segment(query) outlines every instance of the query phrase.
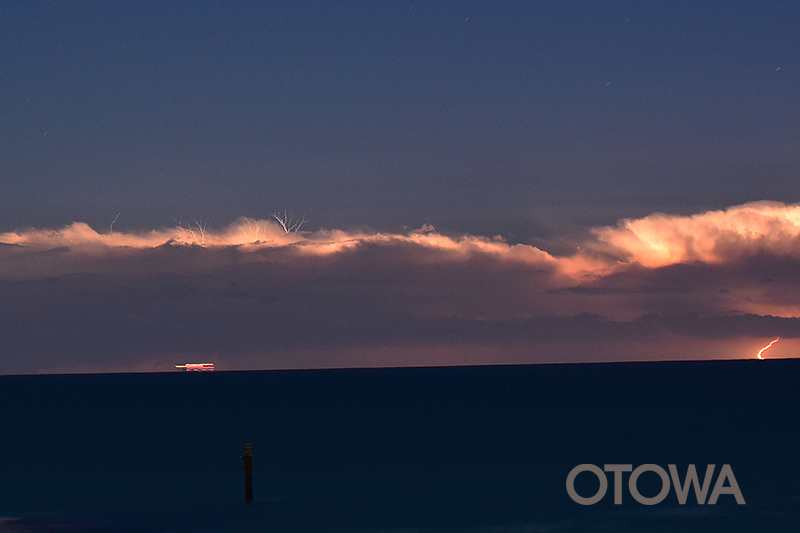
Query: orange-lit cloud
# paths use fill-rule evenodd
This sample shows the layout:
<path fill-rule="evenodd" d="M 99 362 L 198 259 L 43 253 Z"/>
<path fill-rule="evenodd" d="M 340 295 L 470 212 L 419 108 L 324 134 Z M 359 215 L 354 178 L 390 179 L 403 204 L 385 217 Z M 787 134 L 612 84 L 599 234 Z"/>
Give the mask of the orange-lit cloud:
<path fill-rule="evenodd" d="M 449 237 L 433 232 L 418 231 L 407 234 L 391 234 L 333 231 L 286 233 L 275 221 L 242 217 L 220 231 L 205 228 L 195 221 L 170 228 L 140 233 L 99 233 L 84 223 L 78 222 L 58 230 L 27 230 L 0 234 L 0 243 L 24 246 L 29 249 L 47 249 L 62 246 L 74 248 L 150 248 L 169 243 L 206 246 L 247 246 L 259 248 L 294 245 L 309 253 L 323 254 L 333 253 L 365 243 L 406 242 L 461 254 L 480 253 L 503 255 L 513 260 L 555 262 L 563 272 L 575 275 L 587 274 L 602 275 L 617 265 L 637 263 L 649 269 L 683 263 L 721 264 L 764 253 L 800 258 L 800 206 L 762 201 L 689 216 L 669 215 L 658 213 L 639 219 L 625 219 L 617 226 L 592 229 L 598 241 L 583 243 L 583 248 L 613 256 L 613 260 L 584 252 L 556 259 L 546 252 L 532 246 L 522 245 L 507 245 L 502 239 L 473 236 Z"/>
<path fill-rule="evenodd" d="M 800 206 L 761 202 L 690 216 L 653 215 L 593 230 L 595 238 L 582 243 L 571 255 L 560 255 L 526 244 L 511 244 L 498 237 L 440 235 L 429 227 L 403 234 L 332 230 L 286 232 L 274 221 L 242 218 L 222 230 L 188 225 L 137 233 L 101 233 L 80 222 L 57 230 L 30 229 L 0 234 L 0 319 L 10 333 L 0 340 L 0 373 L 77 368 L 173 368 L 175 353 L 215 362 L 220 369 L 328 366 L 586 361 L 660 358 L 751 357 L 764 337 L 785 337 L 787 351 L 800 336 L 800 222 Z"/>
<path fill-rule="evenodd" d="M 616 227 L 601 228 L 594 231 L 601 242 L 607 244 L 627 262 L 636 262 L 648 268 L 660 267 L 680 263 L 700 262 L 708 264 L 727 263 L 754 255 L 767 254 L 800 258 L 800 205 L 788 205 L 778 202 L 754 202 L 726 209 L 689 216 L 654 214 L 641 219 L 625 219 Z"/>

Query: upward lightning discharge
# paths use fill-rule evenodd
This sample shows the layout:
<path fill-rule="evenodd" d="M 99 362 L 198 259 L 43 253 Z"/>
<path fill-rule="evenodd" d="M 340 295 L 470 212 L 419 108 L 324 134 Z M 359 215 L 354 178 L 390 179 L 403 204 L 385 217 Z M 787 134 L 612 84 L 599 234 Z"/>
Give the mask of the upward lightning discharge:
<path fill-rule="evenodd" d="M 759 351 L 757 355 L 757 359 L 764 360 L 763 356 L 762 355 L 765 351 L 772 347 L 774 344 L 780 340 L 780 336 L 772 341 L 766 346 Z"/>

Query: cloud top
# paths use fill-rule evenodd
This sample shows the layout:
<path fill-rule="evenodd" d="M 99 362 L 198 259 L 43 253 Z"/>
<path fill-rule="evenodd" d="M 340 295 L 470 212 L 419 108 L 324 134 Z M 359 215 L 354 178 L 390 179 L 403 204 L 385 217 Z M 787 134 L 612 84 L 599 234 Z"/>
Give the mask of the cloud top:
<path fill-rule="evenodd" d="M 627 261 L 636 262 L 648 268 L 660 267 L 680 263 L 700 262 L 710 264 L 718 264 L 735 261 L 761 254 L 800 257 L 800 204 L 788 205 L 778 202 L 761 201 L 731 207 L 725 210 L 711 211 L 690 216 L 667 215 L 658 213 L 639 219 L 625 219 L 616 227 L 607 227 L 594 230 L 599 240 Z"/>

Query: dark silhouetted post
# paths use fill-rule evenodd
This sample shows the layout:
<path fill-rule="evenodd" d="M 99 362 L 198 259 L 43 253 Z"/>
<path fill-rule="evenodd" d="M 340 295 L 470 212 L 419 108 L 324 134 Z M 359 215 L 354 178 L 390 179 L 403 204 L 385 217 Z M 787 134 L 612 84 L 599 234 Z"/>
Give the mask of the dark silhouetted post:
<path fill-rule="evenodd" d="M 252 443 L 246 443 L 245 446 L 246 450 L 244 456 L 240 456 L 245 460 L 245 466 L 241 468 L 245 471 L 245 501 L 253 501 L 252 476 L 252 472 L 253 468 L 252 463 L 253 456 L 251 452 L 252 448 Z"/>

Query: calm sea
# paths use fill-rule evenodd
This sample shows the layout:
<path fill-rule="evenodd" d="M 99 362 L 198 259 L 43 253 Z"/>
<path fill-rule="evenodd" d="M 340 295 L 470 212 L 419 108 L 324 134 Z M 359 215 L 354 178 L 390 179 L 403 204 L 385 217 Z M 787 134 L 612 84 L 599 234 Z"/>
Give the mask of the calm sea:
<path fill-rule="evenodd" d="M 35 376 L 0 376 L 0 531 L 311 532 L 579 532 L 633 531 L 662 532 L 800 531 L 800 393 L 800 360 L 686 362 L 439 368 Z M 608 494 L 595 505 L 578 505 L 566 492 L 566 478 L 580 464 L 676 465 L 682 478 L 693 463 L 703 479 L 707 464 L 716 465 L 709 493 L 723 464 L 729 464 L 746 504 L 738 505 L 733 494 L 721 494 L 716 505 L 699 505 L 692 490 L 685 505 L 679 504 L 673 487 L 661 504 L 641 505 L 629 493 L 629 472 L 623 475 L 622 504 L 614 505 L 614 474 L 608 473 Z M 250 442 L 254 453 L 254 502 L 244 502 L 243 444 Z M 654 497 L 664 486 L 656 472 L 644 472 L 637 486 L 644 497 Z M 586 498 L 599 490 L 599 479 L 588 471 L 578 476 L 575 489 Z"/>

